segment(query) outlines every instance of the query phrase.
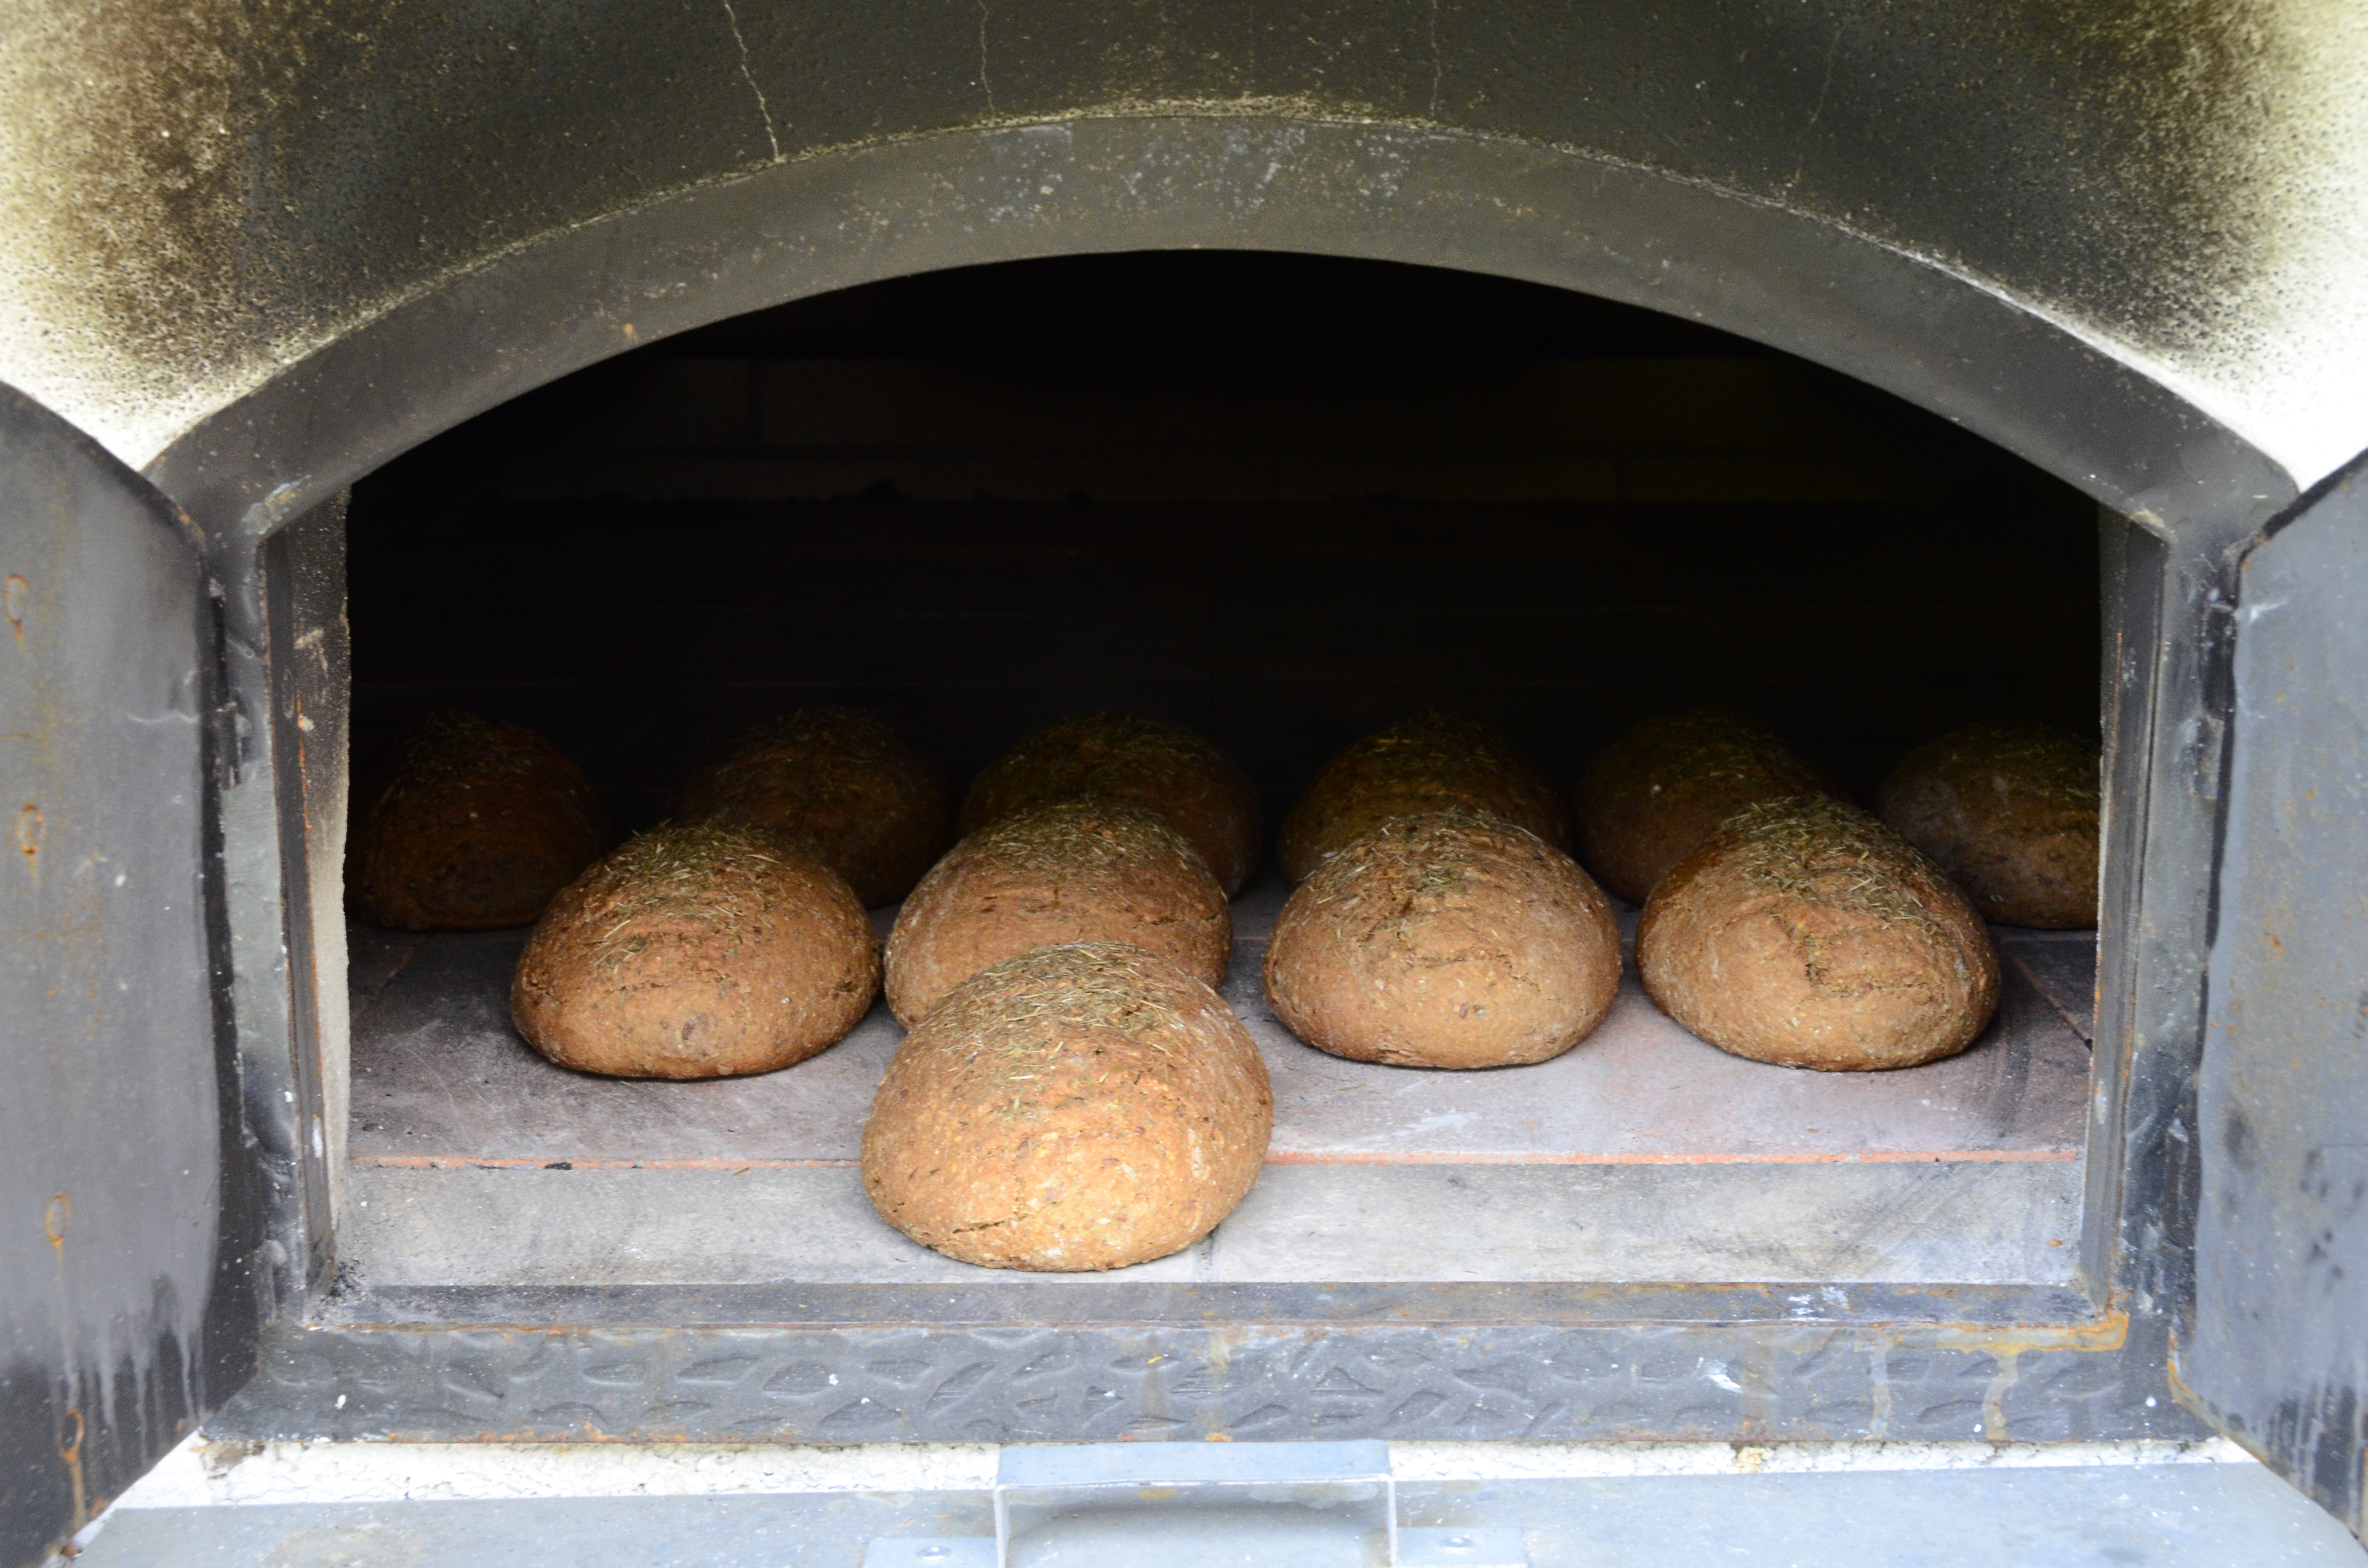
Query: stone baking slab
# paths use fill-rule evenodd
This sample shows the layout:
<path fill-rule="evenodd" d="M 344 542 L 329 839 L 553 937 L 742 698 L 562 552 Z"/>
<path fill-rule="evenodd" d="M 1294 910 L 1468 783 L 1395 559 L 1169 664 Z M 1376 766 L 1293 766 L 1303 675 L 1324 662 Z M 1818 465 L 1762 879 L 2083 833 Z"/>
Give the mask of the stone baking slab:
<path fill-rule="evenodd" d="M 340 1266 L 369 1287 L 794 1282 L 945 1284 L 1011 1275 L 956 1261 L 912 1241 L 880 1217 L 864 1193 L 859 1171 L 844 1166 L 705 1168 L 434 1168 L 359 1165 L 350 1171 L 339 1223 Z M 1183 1282 L 1210 1278 L 1211 1238 L 1168 1257 L 1101 1273 L 1029 1275 L 1052 1281 Z"/>
<path fill-rule="evenodd" d="M 1560 1058 L 1533 1066 L 1458 1074 L 1343 1062 L 1299 1043 L 1267 1009 L 1258 970 L 1281 891 L 1269 882 L 1236 902 L 1236 949 L 1223 991 L 1258 1042 L 1273 1079 L 1277 1115 L 1269 1164 L 1521 1164 L 2074 1160 L 2082 1145 L 2090 1054 L 2060 1000 L 2093 973 L 2094 937 L 2000 930 L 2006 985 L 1998 1018 L 1983 1040 L 1961 1056 L 1917 1069 L 1866 1074 L 1792 1071 L 1733 1058 L 1690 1035 L 1655 1007 L 1629 969 L 1612 1012 L 1590 1038 Z M 683 1083 L 601 1079 L 553 1066 L 527 1048 L 509 1025 L 507 990 L 524 931 L 426 937 L 354 928 L 352 1158 L 362 1165 L 745 1167 L 846 1165 L 858 1159 L 863 1114 L 904 1030 L 879 1006 L 839 1044 L 794 1068 L 758 1077 Z"/>
<path fill-rule="evenodd" d="M 1721 1282 L 2065 1284 L 2074 1277 L 2082 1172 L 2078 1162 L 1524 1165 L 1269 1165 L 1243 1203 L 1206 1239 L 1169 1257 L 1109 1273 L 1028 1275 L 1046 1282 Z M 435 1168 L 365 1165 L 351 1171 L 339 1223 L 341 1266 L 361 1287 L 723 1283 L 959 1284 L 1012 1278 L 935 1254 L 890 1227 L 865 1199 L 859 1172 L 843 1166 L 643 1169 Z"/>

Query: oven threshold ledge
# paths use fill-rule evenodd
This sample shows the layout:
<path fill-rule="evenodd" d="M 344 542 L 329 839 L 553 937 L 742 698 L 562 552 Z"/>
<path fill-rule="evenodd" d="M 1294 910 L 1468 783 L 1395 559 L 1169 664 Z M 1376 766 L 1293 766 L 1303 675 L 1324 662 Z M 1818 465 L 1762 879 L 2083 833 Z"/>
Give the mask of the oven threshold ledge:
<path fill-rule="evenodd" d="M 1468 1287 L 1327 1290 L 1127 1289 L 1088 1319 L 1075 1288 L 1052 1300 L 1020 1288 L 924 1302 L 890 1290 L 412 1290 L 336 1303 L 336 1315 L 267 1330 L 258 1375 L 208 1426 L 223 1438 L 702 1442 L 1279 1440 L 1338 1437 L 1756 1441 L 2183 1439 L 2209 1435 L 2169 1393 L 2166 1325 L 2060 1290 L 1901 1289 L 1849 1291 L 1846 1309 L 1808 1290 L 1494 1290 Z"/>

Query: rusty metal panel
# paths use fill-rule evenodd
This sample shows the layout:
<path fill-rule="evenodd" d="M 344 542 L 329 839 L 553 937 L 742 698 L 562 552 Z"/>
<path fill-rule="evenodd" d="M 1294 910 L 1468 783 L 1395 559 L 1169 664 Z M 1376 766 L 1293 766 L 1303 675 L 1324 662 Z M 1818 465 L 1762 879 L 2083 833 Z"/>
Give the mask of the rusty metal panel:
<path fill-rule="evenodd" d="M 0 868 L 0 1564 L 39 1562 L 252 1370 L 258 1322 L 246 1278 L 256 1205 L 242 1147 L 219 985 L 218 842 L 210 822 L 217 729 L 214 619 L 191 528 L 153 489 L 44 409 L 0 387 L 0 780 L 9 851 Z"/>
<path fill-rule="evenodd" d="M 2368 1437 L 2368 461 L 2358 462 L 2248 554 L 2235 608 L 2234 705 L 2198 1109 L 2202 1158 L 2193 1341 L 2180 1347 L 2175 1369 L 2199 1408 L 2360 1533 L 2368 1533 L 2368 1477 L 2363 1477 L 2363 1437 Z"/>

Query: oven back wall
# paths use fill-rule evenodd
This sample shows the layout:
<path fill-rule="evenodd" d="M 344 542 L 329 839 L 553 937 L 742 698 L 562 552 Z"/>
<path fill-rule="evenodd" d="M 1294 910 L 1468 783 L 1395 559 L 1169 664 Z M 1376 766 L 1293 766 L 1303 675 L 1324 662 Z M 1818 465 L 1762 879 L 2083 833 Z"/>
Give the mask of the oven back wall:
<path fill-rule="evenodd" d="M 1678 706 L 1735 705 L 1818 749 L 1863 793 L 1906 746 L 1977 715 L 2027 715 L 2092 727 L 2099 591 L 2089 504 L 1987 445 L 1840 377 L 1658 317 L 1497 279 L 1307 258 L 1167 256 L 1026 264 L 882 285 L 746 319 L 580 375 L 437 441 L 358 487 L 350 526 L 358 724 L 382 734 L 406 710 L 448 703 L 536 725 L 585 766 L 627 825 L 654 821 L 688 767 L 754 717 L 817 701 L 865 705 L 896 717 L 961 779 L 1035 725 L 1084 710 L 1143 711 L 1202 728 L 1249 768 L 1277 814 L 1328 753 L 1372 727 L 1433 705 L 1491 720 L 1565 780 L 1629 722 Z"/>

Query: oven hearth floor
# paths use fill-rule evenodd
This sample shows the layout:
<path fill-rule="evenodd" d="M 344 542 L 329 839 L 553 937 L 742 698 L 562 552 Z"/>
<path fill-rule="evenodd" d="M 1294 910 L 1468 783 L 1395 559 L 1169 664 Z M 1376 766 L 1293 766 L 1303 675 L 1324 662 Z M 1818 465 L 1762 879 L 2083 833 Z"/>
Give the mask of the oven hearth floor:
<path fill-rule="evenodd" d="M 1172 1258 L 1087 1280 L 1574 1280 L 2062 1283 L 2073 1270 L 2089 1058 L 2082 1032 L 2093 986 L 2093 935 L 1999 931 L 2007 979 L 1998 1020 L 1984 1040 L 1956 1059 L 1876 1075 L 1799 1073 L 1738 1060 L 1696 1040 L 1653 1007 L 1630 967 L 1611 1017 L 1579 1047 L 1547 1064 L 1481 1073 L 1423 1072 L 1343 1062 L 1301 1044 L 1267 1010 L 1258 974 L 1266 938 L 1286 890 L 1269 880 L 1235 903 L 1235 954 L 1223 990 L 1264 1051 L 1277 1097 L 1274 1139 L 1259 1186 L 1209 1240 Z M 872 1213 L 855 1169 L 864 1110 L 904 1032 L 882 1005 L 839 1044 L 795 1068 L 759 1077 L 681 1084 L 602 1080 L 552 1066 L 525 1046 L 508 1025 L 507 987 L 525 932 L 431 937 L 352 929 L 353 1101 L 341 1252 L 370 1285 L 747 1282 L 937 1283 L 996 1277 L 913 1244 Z"/>

